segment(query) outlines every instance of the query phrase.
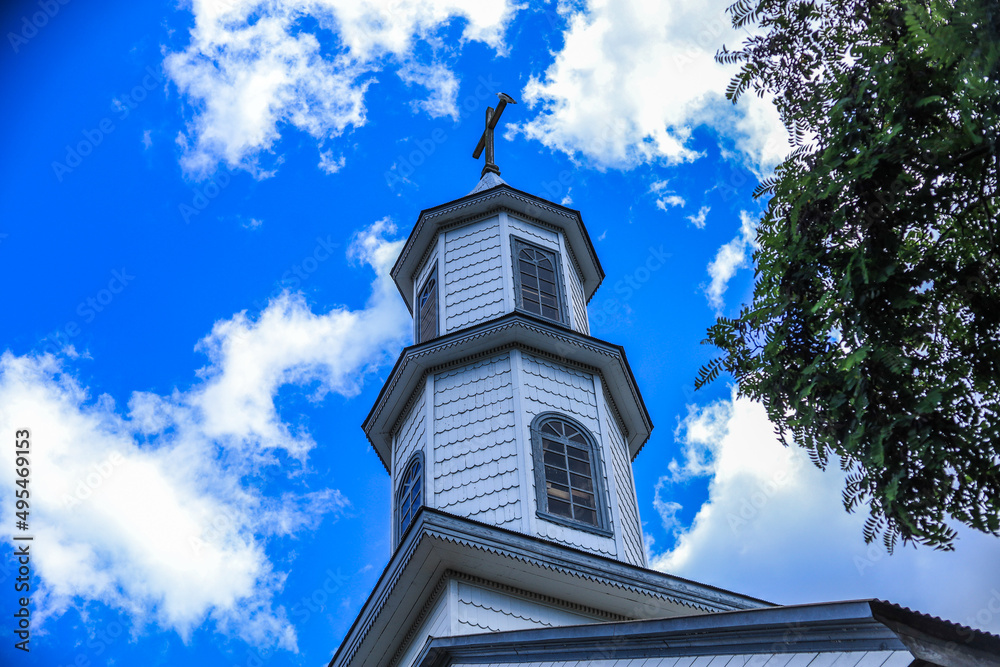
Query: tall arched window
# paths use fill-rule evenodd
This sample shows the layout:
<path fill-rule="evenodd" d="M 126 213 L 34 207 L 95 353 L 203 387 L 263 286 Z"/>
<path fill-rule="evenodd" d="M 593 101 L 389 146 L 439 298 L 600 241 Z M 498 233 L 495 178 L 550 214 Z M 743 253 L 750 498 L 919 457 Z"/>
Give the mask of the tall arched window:
<path fill-rule="evenodd" d="M 396 510 L 398 526 L 398 536 L 401 537 L 411 522 L 414 516 L 423 503 L 423 456 L 418 452 L 411 459 L 399 483 L 396 494 Z"/>
<path fill-rule="evenodd" d="M 559 322 L 564 322 L 562 311 L 558 261 L 556 253 L 527 243 L 518 239 L 514 239 L 513 245 L 515 272 L 515 288 L 517 307 L 534 314 Z"/>
<path fill-rule="evenodd" d="M 545 519 L 604 534 L 609 534 L 606 513 L 607 500 L 603 489 L 601 459 L 595 440 L 583 426 L 566 416 L 550 413 L 537 416 L 532 425 L 532 437 L 538 513 Z"/>

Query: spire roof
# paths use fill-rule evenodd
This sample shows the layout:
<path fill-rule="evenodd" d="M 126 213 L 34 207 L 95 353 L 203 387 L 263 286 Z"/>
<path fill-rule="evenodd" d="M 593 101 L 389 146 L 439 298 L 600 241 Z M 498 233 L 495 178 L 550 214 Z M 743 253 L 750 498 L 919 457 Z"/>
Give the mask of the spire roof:
<path fill-rule="evenodd" d="M 481 178 L 477 185 L 469 194 L 474 194 L 491 189 L 500 185 L 506 185 L 506 182 L 497 174 L 493 172 L 486 172 Z"/>

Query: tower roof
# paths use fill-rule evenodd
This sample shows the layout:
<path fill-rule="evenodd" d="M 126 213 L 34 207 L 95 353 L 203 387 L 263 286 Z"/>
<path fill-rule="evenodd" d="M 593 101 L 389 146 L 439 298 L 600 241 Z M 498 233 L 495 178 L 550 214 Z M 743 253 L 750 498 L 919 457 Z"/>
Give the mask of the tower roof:
<path fill-rule="evenodd" d="M 563 231 L 571 256 L 580 270 L 585 298 L 588 302 L 604 278 L 605 274 L 582 219 L 580 212 L 513 188 L 496 175 L 488 171 L 469 195 L 421 212 L 391 272 L 393 278 L 409 310 L 413 313 L 413 286 L 416 272 L 432 247 L 434 239 L 441 229 L 469 220 L 479 219 L 502 209 Z"/>

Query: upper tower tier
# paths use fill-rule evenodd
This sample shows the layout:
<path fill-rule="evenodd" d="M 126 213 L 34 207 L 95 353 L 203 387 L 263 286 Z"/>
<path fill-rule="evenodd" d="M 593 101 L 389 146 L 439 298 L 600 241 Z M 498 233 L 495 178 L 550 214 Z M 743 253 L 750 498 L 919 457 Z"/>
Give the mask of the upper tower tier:
<path fill-rule="evenodd" d="M 422 211 L 391 273 L 414 319 L 414 340 L 418 344 L 516 311 L 526 313 L 589 335 L 586 305 L 605 276 L 579 212 L 514 189 L 493 173 L 486 173 L 476 188 L 466 197 Z"/>

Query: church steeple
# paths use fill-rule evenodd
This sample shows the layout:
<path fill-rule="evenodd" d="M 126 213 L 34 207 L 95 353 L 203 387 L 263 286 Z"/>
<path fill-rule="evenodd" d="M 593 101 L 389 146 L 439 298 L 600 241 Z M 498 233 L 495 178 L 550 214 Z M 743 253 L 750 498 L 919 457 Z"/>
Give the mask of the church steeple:
<path fill-rule="evenodd" d="M 649 435 L 652 426 L 622 348 L 590 337 L 586 304 L 605 276 L 579 212 L 512 188 L 492 169 L 485 169 L 478 188 L 465 197 L 421 213 L 391 273 L 414 318 L 414 346 L 405 349 L 363 427 L 393 478 L 393 543 L 399 543 L 419 506 L 426 506 L 641 566 L 646 563 L 630 461 Z M 505 95 L 490 117 L 476 153 L 485 145 L 488 168 L 492 163 L 492 131 L 507 99 Z"/>
<path fill-rule="evenodd" d="M 605 276 L 579 212 L 511 187 L 499 175 L 492 149 L 492 132 L 508 97 L 492 110 L 476 153 L 486 149 L 486 165 L 478 185 L 466 196 L 421 212 L 390 274 L 414 318 L 414 344 L 403 350 L 362 427 L 391 478 L 393 556 L 330 664 L 334 667 L 408 667 L 438 663 L 425 649 L 436 638 L 508 630 L 670 616 L 761 606 L 761 602 L 647 569 L 631 464 L 653 427 L 622 347 L 590 337 L 586 305 Z"/>

